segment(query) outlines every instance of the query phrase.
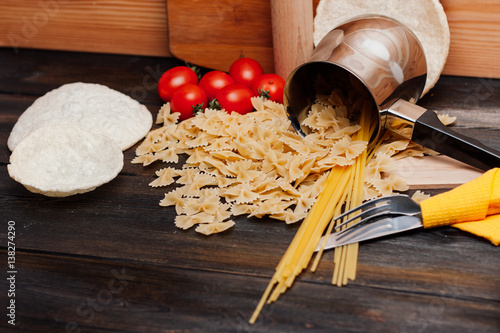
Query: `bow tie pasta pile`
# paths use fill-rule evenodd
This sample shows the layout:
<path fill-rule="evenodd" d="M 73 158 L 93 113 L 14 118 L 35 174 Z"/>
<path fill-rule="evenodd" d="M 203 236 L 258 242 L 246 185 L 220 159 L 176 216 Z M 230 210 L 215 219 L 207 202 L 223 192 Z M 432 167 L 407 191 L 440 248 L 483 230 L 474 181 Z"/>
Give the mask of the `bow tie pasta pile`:
<path fill-rule="evenodd" d="M 352 165 L 357 157 L 367 146 L 367 141 L 354 141 L 353 136 L 361 127 L 347 119 L 347 107 L 339 102 L 338 93 L 334 91 L 331 96 L 319 96 L 302 125 L 309 129 L 306 138 L 301 138 L 292 128 L 282 104 L 256 97 L 251 100 L 256 111 L 244 115 L 218 110 L 208 109 L 194 117 L 178 123 L 178 114 L 171 113 L 168 102 L 159 110 L 156 123 L 161 126 L 151 131 L 136 150 L 136 158 L 131 162 L 146 165 L 159 161 L 172 165 L 156 170 L 156 178 L 149 185 L 155 187 L 169 187 L 169 191 L 160 202 L 160 206 L 175 206 L 177 214 L 175 225 L 183 230 L 196 226 L 196 231 L 207 235 L 223 231 L 233 226 L 234 222 L 230 217 L 244 214 L 259 217 L 265 216 L 291 223 L 302 220 L 315 202 L 332 167 Z M 388 172 L 394 169 L 394 159 L 399 156 L 422 155 L 428 151 L 408 141 L 384 136 L 367 164 L 364 199 L 390 194 L 394 191 L 403 191 L 407 189 L 406 181 Z M 179 166 L 180 154 L 188 154 L 184 164 Z"/>

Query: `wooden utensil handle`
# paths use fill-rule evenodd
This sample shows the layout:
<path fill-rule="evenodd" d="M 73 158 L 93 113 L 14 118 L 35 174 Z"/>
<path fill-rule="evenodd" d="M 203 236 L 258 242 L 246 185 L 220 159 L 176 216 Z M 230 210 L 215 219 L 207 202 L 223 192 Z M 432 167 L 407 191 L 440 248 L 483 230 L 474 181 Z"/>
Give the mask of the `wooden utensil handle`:
<path fill-rule="evenodd" d="M 313 2 L 305 0 L 271 0 L 271 11 L 275 73 L 286 79 L 293 69 L 308 60 L 313 50 Z"/>

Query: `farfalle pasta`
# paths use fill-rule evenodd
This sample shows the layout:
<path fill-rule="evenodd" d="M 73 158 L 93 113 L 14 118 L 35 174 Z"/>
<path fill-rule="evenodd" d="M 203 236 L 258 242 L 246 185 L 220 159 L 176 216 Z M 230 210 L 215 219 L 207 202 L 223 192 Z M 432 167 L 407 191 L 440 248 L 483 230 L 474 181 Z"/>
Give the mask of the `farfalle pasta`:
<path fill-rule="evenodd" d="M 324 231 L 331 232 L 333 224 L 328 225 L 331 216 L 338 215 L 343 208 L 350 209 L 366 200 L 391 194 L 395 191 L 406 191 L 409 187 L 403 179 L 391 172 L 395 169 L 395 159 L 436 153 L 393 134 L 385 133 L 369 146 L 369 140 L 374 131 L 372 115 L 368 111 L 369 106 L 353 96 L 346 96 L 351 104 L 346 106 L 339 90 L 335 90 L 329 95 L 318 95 L 302 125 L 307 137 L 303 138 L 294 131 L 282 105 L 259 97 L 251 98 L 255 111 L 244 115 L 209 109 L 177 124 L 178 116 L 171 114 L 168 102 L 160 110 L 156 122 L 162 126 L 150 132 L 136 150 L 136 157 L 132 162 L 147 165 L 157 162 L 176 164 L 156 171 L 156 177 L 149 185 L 153 187 L 163 187 L 170 189 L 159 202 L 160 206 L 174 206 L 176 211 L 175 226 L 184 230 L 194 228 L 196 232 L 208 235 L 224 231 L 236 225 L 232 217 L 243 215 L 260 218 L 265 216 L 288 223 L 303 222 L 271 281 L 252 317 L 252 323 L 266 302 L 272 302 L 292 284 L 294 279 L 309 263 L 313 250 Z M 357 245 L 337 248 L 334 255 L 335 268 L 332 283 L 341 286 L 356 275 Z M 279 267 L 293 267 L 293 272 L 283 272 Z M 414 197 L 416 201 L 426 196 L 417 192 Z M 442 121 L 448 123 L 455 119 L 441 116 Z M 180 156 L 185 154 L 184 164 L 179 166 Z M 312 263 L 314 271 L 320 256 Z M 401 122 L 401 132 L 407 130 Z"/>
<path fill-rule="evenodd" d="M 316 200 L 330 170 L 335 167 L 353 165 L 356 158 L 366 149 L 368 142 L 355 139 L 355 135 L 360 129 L 360 125 L 349 120 L 347 108 L 335 91 L 330 95 L 320 95 L 302 124 L 308 135 L 303 139 L 293 130 L 282 105 L 259 97 L 251 98 L 255 111 L 244 115 L 206 108 L 205 112 L 179 123 L 177 114 L 171 113 L 169 103 L 162 106 L 157 115 L 156 123 L 161 126 L 149 132 L 145 139 L 136 149 L 136 156 L 132 162 L 147 165 L 155 163 L 166 163 L 172 165 L 156 170 L 156 178 L 148 185 L 169 190 L 160 201 L 160 206 L 174 206 L 178 215 L 174 225 L 185 230 L 197 225 L 195 230 L 204 234 L 218 233 L 235 225 L 230 216 L 246 215 L 260 217 L 266 216 L 289 223 L 296 223 L 304 218 Z M 365 199 L 388 194 L 395 190 L 402 191 L 407 188 L 403 180 L 389 173 L 394 169 L 393 159 L 411 155 L 422 154 L 425 150 L 404 140 L 398 140 L 389 135 L 383 138 L 372 152 L 365 170 Z M 185 161 L 183 166 L 178 165 L 181 160 Z M 179 158 L 185 154 L 187 158 Z M 209 219 L 207 214 L 214 217 Z"/>
<path fill-rule="evenodd" d="M 250 321 L 254 322 L 266 302 L 273 302 L 292 284 L 295 278 L 309 263 L 322 235 L 328 235 L 334 228 L 332 218 L 366 200 L 391 194 L 395 191 L 406 191 L 409 187 L 402 178 L 391 172 L 395 169 L 395 159 L 435 153 L 394 134 L 385 133 L 369 146 L 369 141 L 375 130 L 370 105 L 350 94 L 343 96 L 339 89 L 328 95 L 319 95 L 301 124 L 306 137 L 302 138 L 294 131 L 282 105 L 257 97 L 252 98 L 254 112 L 243 115 L 210 109 L 178 124 L 176 116 L 172 115 L 168 103 L 161 108 L 156 123 L 164 125 L 150 132 L 136 150 L 137 157 L 131 162 L 146 165 L 159 161 L 178 164 L 181 154 L 188 154 L 183 166 L 162 168 L 155 172 L 156 178 L 149 185 L 155 187 L 175 187 L 166 193 L 159 204 L 163 206 L 174 206 L 176 211 L 175 226 L 184 230 L 194 228 L 196 232 L 209 235 L 225 231 L 236 224 L 231 217 L 243 215 L 260 218 L 265 216 L 288 223 L 303 222 L 279 264 Z M 335 248 L 332 284 L 344 285 L 355 277 L 358 252 L 357 243 Z M 321 249 L 310 270 L 315 270 L 322 252 Z M 417 192 L 413 199 L 420 200 L 426 196 Z M 402 121 L 400 132 L 410 130 Z M 449 117 L 440 117 L 446 123 L 454 121 Z M 321 83 L 319 77 L 315 85 Z"/>

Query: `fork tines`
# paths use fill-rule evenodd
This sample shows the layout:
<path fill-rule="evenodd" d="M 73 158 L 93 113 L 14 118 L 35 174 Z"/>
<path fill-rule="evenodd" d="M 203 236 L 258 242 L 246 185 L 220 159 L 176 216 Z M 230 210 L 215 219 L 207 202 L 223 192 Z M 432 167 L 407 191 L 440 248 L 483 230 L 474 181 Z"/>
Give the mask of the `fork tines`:
<path fill-rule="evenodd" d="M 393 198 L 401 196 L 402 195 L 391 195 L 370 200 L 350 210 L 345 212 L 334 219 L 333 222 L 336 223 L 341 219 L 345 218 L 352 214 L 361 210 L 361 213 L 355 215 L 350 217 L 335 227 L 336 230 L 344 226 L 349 223 L 361 218 L 362 219 L 355 224 L 365 223 L 364 222 L 377 217 L 389 214 L 391 213 L 391 206 L 390 204 Z"/>

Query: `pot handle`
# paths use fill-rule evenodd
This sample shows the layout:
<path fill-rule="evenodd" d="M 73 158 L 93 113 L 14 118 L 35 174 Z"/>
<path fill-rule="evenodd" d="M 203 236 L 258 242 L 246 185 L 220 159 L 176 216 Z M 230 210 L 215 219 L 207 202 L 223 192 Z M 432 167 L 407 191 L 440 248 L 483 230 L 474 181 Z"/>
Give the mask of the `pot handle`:
<path fill-rule="evenodd" d="M 488 170 L 495 167 L 500 167 L 500 152 L 485 145 L 477 140 L 458 133 L 449 128 L 443 124 L 433 110 L 426 110 L 415 121 L 411 140 L 425 147 L 453 158 L 484 171 Z"/>

